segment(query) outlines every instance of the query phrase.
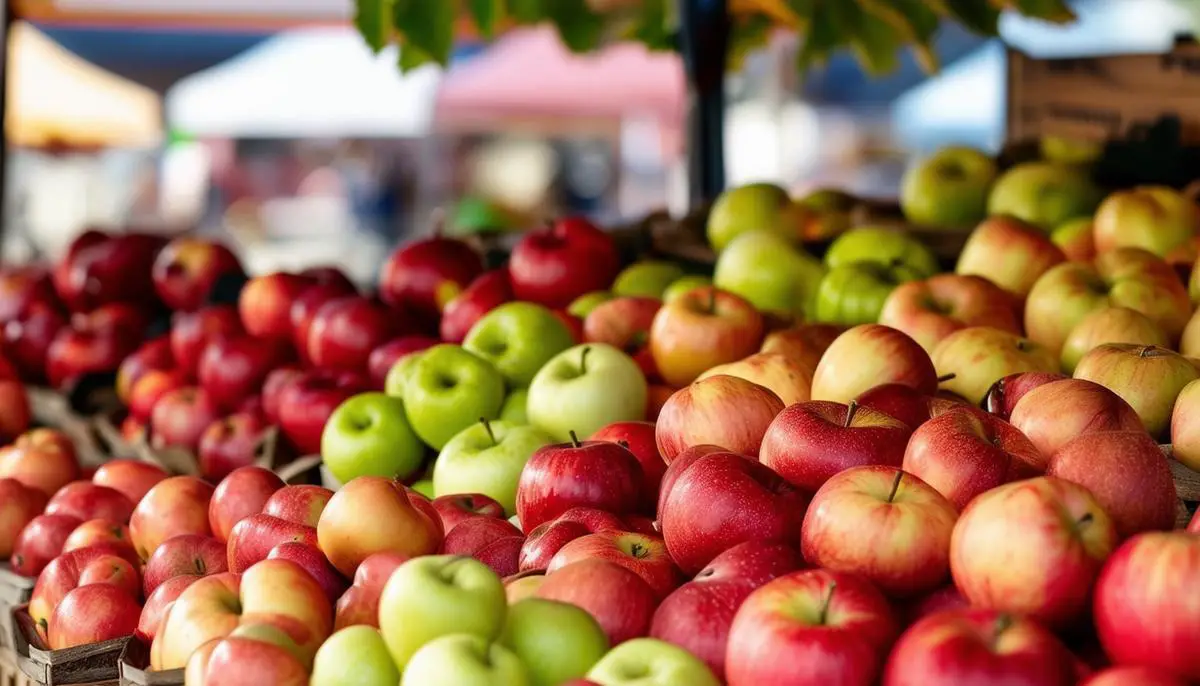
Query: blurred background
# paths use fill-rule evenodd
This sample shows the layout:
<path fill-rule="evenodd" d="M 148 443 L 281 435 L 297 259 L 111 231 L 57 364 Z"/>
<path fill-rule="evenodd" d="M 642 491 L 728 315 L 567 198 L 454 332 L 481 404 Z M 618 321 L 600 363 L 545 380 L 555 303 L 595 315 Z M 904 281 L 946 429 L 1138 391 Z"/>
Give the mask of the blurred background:
<path fill-rule="evenodd" d="M 9 147 L 2 246 L 5 263 L 57 255 L 76 234 L 90 227 L 219 234 L 235 246 L 252 272 L 338 263 L 360 281 L 370 281 L 391 244 L 430 231 L 432 211 L 442 207 L 449 232 L 526 228 L 556 214 L 582 212 L 609 223 L 663 209 L 686 210 L 685 89 L 679 57 L 621 44 L 588 56 L 571 56 L 551 29 L 517 29 L 486 45 L 464 32 L 448 69 L 426 67 L 401 76 L 395 49 L 374 56 L 351 25 L 349 0 L 259 0 L 251 9 L 237 0 L 22 0 L 14 3 L 8 53 L 6 140 Z M 866 196 L 892 197 L 909 156 L 952 142 L 996 150 L 1004 140 L 1005 43 L 1035 56 L 1074 56 L 1163 51 L 1198 21 L 1188 2 L 1169 0 L 1078 0 L 1079 21 L 1067 29 L 1005 16 L 1001 40 L 983 40 L 948 25 L 937 38 L 943 69 L 930 78 L 909 60 L 890 78 L 872 79 L 846 54 L 816 73 L 795 73 L 795 39 L 781 38 L 748 58 L 730 77 L 726 145 L 729 185 L 772 180 L 796 191 L 833 185 Z"/>

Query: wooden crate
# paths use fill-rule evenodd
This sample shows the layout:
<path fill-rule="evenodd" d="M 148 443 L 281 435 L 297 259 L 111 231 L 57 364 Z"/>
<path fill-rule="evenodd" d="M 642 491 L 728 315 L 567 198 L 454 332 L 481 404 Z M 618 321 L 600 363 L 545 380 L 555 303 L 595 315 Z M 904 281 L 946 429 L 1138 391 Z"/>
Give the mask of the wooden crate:
<path fill-rule="evenodd" d="M 118 686 L 118 662 L 120 654 L 130 637 L 124 637 L 98 643 L 61 650 L 49 650 L 38 637 L 33 620 L 29 614 L 27 605 L 21 605 L 11 611 L 13 627 L 13 642 L 17 665 L 27 682 L 17 682 L 24 686 Z"/>
<path fill-rule="evenodd" d="M 184 686 L 184 669 L 178 669 L 155 672 L 149 670 L 149 646 L 135 637 L 127 642 L 120 656 L 118 666 L 119 672 L 120 686 Z M 0 686 L 5 686 L 1 681 Z"/>
<path fill-rule="evenodd" d="M 13 648 L 13 626 L 11 620 L 13 608 L 27 603 L 32 593 L 33 587 L 36 581 L 36 577 L 25 577 L 14 573 L 9 564 L 0 562 L 0 650 Z M 0 680 L 0 686 L 7 686 L 4 682 Z"/>

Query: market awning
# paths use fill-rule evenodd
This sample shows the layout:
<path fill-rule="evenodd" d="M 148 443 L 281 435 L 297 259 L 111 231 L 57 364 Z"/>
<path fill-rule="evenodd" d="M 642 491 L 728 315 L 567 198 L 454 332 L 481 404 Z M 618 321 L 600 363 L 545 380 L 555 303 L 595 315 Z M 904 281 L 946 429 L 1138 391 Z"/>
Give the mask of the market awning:
<path fill-rule="evenodd" d="M 106 148 L 111 147 L 149 147 L 157 145 L 162 139 L 162 119 L 160 98 L 153 91 L 123 79 L 89 63 L 62 48 L 27 23 L 19 22 L 13 26 L 8 49 L 10 72 L 7 87 L 8 109 L 5 129 L 9 142 L 24 147 Z"/>

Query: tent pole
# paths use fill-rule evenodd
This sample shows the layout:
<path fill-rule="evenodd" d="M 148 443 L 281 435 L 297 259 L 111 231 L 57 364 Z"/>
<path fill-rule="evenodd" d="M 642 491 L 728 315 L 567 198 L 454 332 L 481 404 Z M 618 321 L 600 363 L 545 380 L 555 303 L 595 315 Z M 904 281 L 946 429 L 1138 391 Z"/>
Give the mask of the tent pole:
<path fill-rule="evenodd" d="M 725 115 L 725 75 L 731 28 L 728 0 L 680 0 L 680 44 L 689 86 L 688 147 L 690 200 L 694 209 L 714 200 L 725 187 L 724 135 Z"/>
<path fill-rule="evenodd" d="M 14 19 L 11 0 L 4 0 L 0 9 L 0 70 L 0 259 L 2 261 L 8 224 L 12 219 L 8 213 L 8 173 L 10 165 L 10 148 L 7 136 L 7 127 L 8 109 L 11 104 L 8 99 L 8 84 L 11 68 L 9 45 L 11 37 L 11 30 Z"/>

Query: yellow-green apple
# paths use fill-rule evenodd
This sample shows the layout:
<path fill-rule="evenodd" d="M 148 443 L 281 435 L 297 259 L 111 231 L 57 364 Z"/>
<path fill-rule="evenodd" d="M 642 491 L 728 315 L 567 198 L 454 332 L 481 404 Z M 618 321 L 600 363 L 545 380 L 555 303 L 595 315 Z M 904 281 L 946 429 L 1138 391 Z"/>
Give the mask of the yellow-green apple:
<path fill-rule="evenodd" d="M 380 477 L 360 477 L 343 486 L 330 500 L 321 514 L 317 527 L 319 547 L 342 574 L 350 578 L 363 560 L 376 553 L 391 552 L 413 557 L 430 554 L 438 550 L 443 537 L 440 519 L 430 503 L 418 494 L 410 493 L 401 483 Z M 366 512 L 374 523 L 370 528 L 361 526 Z"/>
<path fill-rule="evenodd" d="M 341 484 L 365 475 L 407 479 L 420 467 L 425 455 L 424 446 L 408 422 L 403 400 L 378 392 L 358 394 L 343 402 L 330 416 L 322 432 L 321 451 L 324 465 Z"/>
<path fill-rule="evenodd" d="M 812 387 L 812 400 L 848 402 L 866 390 L 885 383 L 901 383 L 931 395 L 937 390 L 937 374 L 928 354 L 908 335 L 894 328 L 873 324 L 867 324 L 852 328 L 839 336 L 824 353 L 814 372 Z"/>
<path fill-rule="evenodd" d="M 378 630 L 371 626 L 349 626 L 338 630 L 319 648 L 314 661 L 310 683 L 326 686 L 396 686 L 400 681 L 400 673 L 394 663 Z"/>
<path fill-rule="evenodd" d="M 219 483 L 213 493 L 208 510 L 209 523 L 214 537 L 221 542 L 227 541 L 234 526 L 243 519 L 261 512 L 272 495 L 284 486 L 284 482 L 273 472 L 265 468 L 257 466 L 246 466 L 234 470 Z"/>
<path fill-rule="evenodd" d="M 670 302 L 675 300 L 689 292 L 698 288 L 708 287 L 712 285 L 712 280 L 709 276 L 695 275 L 688 275 L 680 278 L 669 284 L 662 294 L 661 299 L 664 302 Z"/>
<path fill-rule="evenodd" d="M 266 559 L 271 560 L 279 559 L 294 562 L 305 570 L 318 584 L 331 604 L 336 602 L 349 586 L 348 582 L 330 564 L 324 555 L 316 546 L 315 542 L 288 541 L 277 545 L 269 551 Z"/>
<path fill-rule="evenodd" d="M 63 544 L 63 553 L 105 543 L 123 547 L 129 552 L 131 559 L 134 552 L 127 525 L 112 523 L 102 519 L 94 519 L 82 523 L 72 531 Z"/>
<path fill-rule="evenodd" d="M 509 273 L 517 300 L 534 302 L 552 308 L 564 308 L 579 296 L 592 291 L 607 289 L 619 271 L 620 261 L 616 245 L 610 236 L 582 217 L 566 217 L 541 230 L 527 232 L 513 249 L 509 264 Z"/>
<path fill-rule="evenodd" d="M 291 542 L 299 542 L 317 546 L 317 531 L 313 527 L 295 523 L 269 515 L 259 513 L 243 519 L 234 526 L 229 536 L 227 546 L 227 561 L 229 571 L 240 574 L 256 563 L 266 559 L 273 548 L 282 543 Z"/>
<path fill-rule="evenodd" d="M 740 454 L 758 456 L 765 432 L 775 418 L 784 408 L 784 403 L 771 390 L 737 376 L 717 375 L 696 381 L 673 394 L 661 410 L 656 425 L 656 442 L 662 457 L 669 463 L 685 449 L 693 445 L 712 444 Z"/>
<path fill-rule="evenodd" d="M 410 558 L 400 554 L 384 552 L 371 555 L 360 564 L 354 576 L 353 583 L 338 600 L 335 607 L 335 630 L 356 625 L 367 625 L 378 629 L 379 621 L 379 600 L 385 585 L 394 571 Z"/>
<path fill-rule="evenodd" d="M 75 517 L 64 515 L 38 515 L 29 521 L 16 537 L 10 562 L 13 572 L 21 576 L 32 577 L 38 576 L 48 564 L 62 553 L 65 542 L 72 532 L 83 523 Z"/>
<path fill-rule="evenodd" d="M 1040 276 L 1053 266 L 1066 261 L 1065 253 L 1038 228 L 1012 217 L 998 216 L 985 220 L 973 231 L 963 247 L 955 271 L 961 275 L 977 275 L 988 279 L 1019 299 L 1024 299 Z"/>
<path fill-rule="evenodd" d="M 608 652 L 609 646 L 607 638 L 600 626 L 586 611 L 570 604 L 537 598 L 528 598 L 509 605 L 500 643 L 513 652 L 525 665 L 529 674 L 530 686 L 556 686 L 572 679 L 581 677 Z"/>
<path fill-rule="evenodd" d="M 900 201 L 904 215 L 912 223 L 933 228 L 956 229 L 973 225 L 985 218 L 989 191 L 998 173 L 996 164 L 990 156 L 976 149 L 962 146 L 948 146 L 931 155 L 914 161 L 905 172 L 901 182 Z"/>
<path fill-rule="evenodd" d="M 656 440 L 656 423 L 646 421 L 625 421 L 611 423 L 592 434 L 589 440 L 623 443 L 637 459 L 642 468 L 647 502 L 656 502 L 667 464 L 658 448 Z"/>
<path fill-rule="evenodd" d="M 811 375 L 815 370 L 820 358 L 837 337 L 844 333 L 844 327 L 827 324 L 802 324 L 793 327 L 768 333 L 759 352 L 765 353 L 780 353 L 800 364 Z"/>
<path fill-rule="evenodd" d="M 117 490 L 95 484 L 89 481 L 75 481 L 64 486 L 47 502 L 45 514 L 62 514 L 72 516 L 84 521 L 100 519 L 116 524 L 123 524 L 128 522 L 133 510 L 133 503 Z"/>
<path fill-rule="evenodd" d="M 938 612 L 919 620 L 900 637 L 889 658 L 882 681 L 885 686 L 958 686 L 964 684 L 1026 684 L 1030 686 L 1067 686 L 1077 682 L 1071 653 L 1055 636 L 1031 619 L 987 609 L 963 609 Z"/>
<path fill-rule="evenodd" d="M 1084 262 L 1090 262 L 1095 259 L 1096 251 L 1093 222 L 1091 217 L 1079 217 L 1065 222 L 1054 228 L 1050 235 L 1051 241 L 1061 249 L 1069 261 Z"/>
<path fill-rule="evenodd" d="M 304 686 L 309 683 L 309 674 L 301 652 L 294 641 L 284 631 L 268 623 L 241 625 L 227 637 L 214 641 L 198 650 L 187 663 L 185 671 L 185 683 L 199 683 L 203 686 L 227 685 L 232 686 L 254 686 L 265 682 L 277 686 Z"/>
<path fill-rule="evenodd" d="M 506 599 L 502 580 L 482 562 L 466 557 L 447 555 L 435 555 L 407 561 L 394 571 L 384 587 L 379 603 L 380 631 L 397 666 L 403 671 L 417 651 L 432 640 L 445 635 L 464 633 L 490 640 L 497 638 L 503 627 Z"/>
<path fill-rule="evenodd" d="M 649 333 L 655 317 L 661 306 L 662 302 L 656 298 L 642 297 L 620 297 L 598 305 L 583 321 L 584 338 L 586 342 L 608 344 L 623 350 L 633 357 L 648 379 L 658 375 L 649 347 Z"/>
<path fill-rule="evenodd" d="M 664 304 L 655 317 L 650 332 L 650 350 L 659 373 L 668 385 L 682 386 L 694 380 L 702 373 L 712 367 L 741 359 L 758 350 L 763 338 L 764 324 L 762 316 L 750 302 L 728 291 L 714 287 L 693 290 L 672 303 Z"/>
<path fill-rule="evenodd" d="M 579 441 L 573 438 L 570 443 L 550 445 L 540 449 L 529 459 L 521 473 L 516 500 L 516 511 L 523 530 L 527 532 L 575 507 L 591 507 L 619 515 L 645 510 L 644 476 L 637 458 L 623 445 L 602 441 Z"/>
<path fill-rule="evenodd" d="M 962 411 L 945 413 L 922 424 L 913 434 L 905 450 L 903 469 L 918 477 L 945 497 L 960 511 L 977 496 L 1000 485 L 1017 479 L 1035 476 L 1044 472 L 1048 455 L 1044 455 L 1016 428 L 1000 419 Z"/>
<path fill-rule="evenodd" d="M 134 633 L 135 637 L 148 645 L 152 643 L 159 630 L 162 621 L 182 592 L 201 577 L 188 575 L 182 575 L 171 578 L 157 587 L 154 592 L 147 597 L 139 618 L 137 627 Z"/>
<path fill-rule="evenodd" d="M 5 478 L 0 480 L 0 558 L 8 558 L 13 554 L 20 532 L 36 517 L 42 513 L 47 501 L 46 495 L 38 490 L 27 487 L 17 480 Z"/>
<path fill-rule="evenodd" d="M 1106 307 L 1087 314 L 1069 333 L 1063 345 L 1061 357 L 1062 369 L 1071 374 L 1082 357 L 1096 346 L 1107 343 L 1124 343 L 1167 347 L 1171 342 L 1159 325 L 1140 312 L 1124 307 Z"/>
<path fill-rule="evenodd" d="M 133 503 L 138 503 L 153 486 L 168 477 L 167 472 L 160 466 L 152 463 L 129 459 L 116 459 L 98 466 L 92 478 L 93 483 L 115 489 L 121 492 Z"/>
<path fill-rule="evenodd" d="M 573 347 L 555 356 L 541 368 L 530 385 L 526 409 L 530 424 L 542 430 L 558 441 L 568 441 L 572 432 L 588 436 L 607 424 L 617 421 L 642 420 L 645 414 L 647 401 L 647 385 L 645 377 L 635 361 L 623 352 L 607 344 L 589 343 Z"/>
<path fill-rule="evenodd" d="M 878 318 L 878 323 L 897 329 L 909 335 L 927 351 L 931 352 L 941 340 L 958 330 L 971 326 L 986 326 L 1019 334 L 1021 327 L 1011 295 L 983 277 L 971 275 L 942 274 L 922 281 L 913 281 L 899 285 L 887 299 Z"/>
<path fill-rule="evenodd" d="M 760 461 L 791 483 L 813 493 L 832 476 L 851 467 L 870 465 L 900 466 L 911 431 L 903 422 L 880 412 L 857 406 L 825 401 L 812 401 L 791 406 L 779 413 L 766 432 L 759 455 Z"/>
<path fill-rule="evenodd" d="M 533 597 L 559 601 L 575 605 L 588 612 L 599 624 L 608 638 L 610 645 L 616 645 L 648 634 L 658 598 L 648 584 L 637 574 L 622 566 L 602 559 L 583 559 L 545 576 Z"/>
<path fill-rule="evenodd" d="M 632 264 L 621 271 L 614 280 L 611 291 L 618 297 L 644 297 L 660 299 L 668 286 L 685 275 L 682 267 L 672 262 L 656 260 L 644 260 Z"/>
<path fill-rule="evenodd" d="M 1190 263 L 1196 259 L 1194 241 L 1200 229 L 1200 213 L 1193 199 L 1174 189 L 1163 186 L 1140 186 L 1131 189 L 1114 192 L 1105 199 L 1096 210 L 1094 222 L 1094 238 L 1097 251 L 1101 253 L 1124 247 L 1141 248 L 1165 259 L 1184 258 L 1177 261 Z"/>
<path fill-rule="evenodd" d="M 1130 431 L 1110 431 L 1085 433 L 1062 445 L 1050 458 L 1046 474 L 1079 484 L 1088 489 L 1112 520 L 1119 536 L 1123 538 L 1148 530 L 1169 530 L 1173 528 L 1178 500 L 1171 471 L 1157 443 L 1138 427 Z"/>
<path fill-rule="evenodd" d="M 1200 408 L 1200 381 L 1191 381 L 1179 393 L 1172 411 L 1170 427 L 1170 440 L 1172 447 L 1172 457 L 1193 470 L 1200 470 Z"/>
<path fill-rule="evenodd" d="M 708 218 L 707 227 L 708 241 L 716 252 L 721 252 L 734 239 L 744 233 L 752 231 L 764 231 L 791 242 L 799 238 L 801 215 L 785 190 L 776 184 L 768 183 L 753 183 L 725 190 L 715 201 Z"/>
<path fill-rule="evenodd" d="M 949 577 L 949 542 L 957 516 L 956 506 L 919 478 L 893 467 L 866 466 L 849 469 L 828 480 L 814 495 L 802 525 L 801 540 L 804 559 L 815 566 L 838 572 L 848 572 L 860 575 L 891 596 L 906 598 L 929 592 L 943 585 Z"/>
<path fill-rule="evenodd" d="M 574 344 L 574 338 L 562 321 L 550 310 L 543 306 L 528 302 L 511 302 L 499 306 L 487 313 L 470 329 L 463 343 L 465 349 L 492 363 L 501 374 L 509 388 L 523 388 L 528 386 L 540 368 L 553 357 Z"/>
<path fill-rule="evenodd" d="M 528 672 L 523 662 L 511 650 L 487 637 L 462 633 L 454 633 L 437 637 L 421 646 L 411 657 L 404 669 L 399 686 L 489 686 L 500 684 L 523 686 L 530 683 Z"/>
<path fill-rule="evenodd" d="M 447 533 L 440 550 L 442 554 L 450 555 L 471 556 L 480 549 L 501 538 L 512 537 L 524 538 L 522 532 L 512 523 L 504 519 L 496 518 L 474 517 Z"/>
<path fill-rule="evenodd" d="M 1081 686 L 1187 686 L 1187 682 L 1169 672 L 1150 667 L 1131 666 L 1108 667 L 1091 675 Z"/>
<path fill-rule="evenodd" d="M 412 428 L 425 443 L 439 450 L 458 432 L 483 418 L 494 419 L 498 414 L 505 395 L 504 378 L 492 363 L 461 347 L 448 343 L 425 350 L 416 360 L 403 390 L 403 406 Z"/>
<path fill-rule="evenodd" d="M 701 374 L 698 380 L 703 380 L 713 376 L 722 375 L 737 377 L 754 383 L 771 391 L 782 401 L 784 406 L 807 401 L 811 396 L 812 375 L 815 367 L 809 367 L 784 354 L 775 352 L 753 354 L 740 361 L 719 365 Z"/>
<path fill-rule="evenodd" d="M 1092 381 L 1108 388 L 1127 402 L 1137 413 L 1147 431 L 1154 437 L 1164 437 L 1168 434 L 1171 415 L 1177 397 L 1186 385 L 1200 376 L 1200 370 L 1187 358 L 1166 348 L 1128 344 L 1105 344 L 1095 348 L 1084 356 L 1075 370 L 1074 378 Z"/>
<path fill-rule="evenodd" d="M 126 557 L 127 549 L 117 546 L 102 544 L 62 554 L 52 560 L 38 576 L 30 597 L 28 611 L 43 638 L 54 610 L 68 593 L 78 587 L 94 583 L 115 585 L 136 601 L 139 595 L 139 581 L 137 571 Z"/>
<path fill-rule="evenodd" d="M 479 493 L 461 492 L 437 497 L 433 500 L 432 505 L 439 516 L 445 533 L 449 534 L 456 525 L 470 518 L 477 517 L 484 517 L 502 519 L 506 516 L 503 505 L 487 495 Z"/>
<path fill-rule="evenodd" d="M 500 420 L 490 422 L 485 419 L 457 433 L 441 450 L 433 468 L 434 492 L 439 496 L 458 494 L 480 493 L 500 503 L 508 517 L 516 513 L 517 488 L 525 465 L 536 451 L 555 442 L 548 434 L 532 426 L 516 425 Z"/>
<path fill-rule="evenodd" d="M 529 532 L 519 554 L 519 572 L 537 571 L 544 572 L 555 554 L 564 546 L 571 541 L 589 534 L 610 531 L 624 532 L 629 528 L 626 522 L 615 515 L 589 507 L 574 507 L 558 516 L 535 527 Z"/>
<path fill-rule="evenodd" d="M 192 311 L 204 305 L 218 282 L 229 277 L 244 277 L 244 271 L 236 256 L 226 246 L 201 238 L 186 236 L 171 240 L 158 254 L 153 263 L 152 274 L 154 287 L 160 299 L 172 310 Z"/>
<path fill-rule="evenodd" d="M 1115 664 L 1153 666 L 1175 674 L 1190 681 L 1200 678 L 1200 657 L 1195 649 L 1196 641 L 1200 639 L 1200 609 L 1179 597 L 1178 588 L 1200 571 L 1200 539 L 1188 532 L 1149 532 L 1135 536 L 1121 545 L 1105 565 L 1096 584 L 1093 614 L 1096 630 L 1105 652 Z"/>
<path fill-rule="evenodd" d="M 591 558 L 607 560 L 633 571 L 643 578 L 660 599 L 664 598 L 680 584 L 681 580 L 679 571 L 673 562 L 662 539 L 657 537 L 629 532 L 606 531 L 586 535 L 568 542 L 552 558 L 546 571 L 550 574 L 576 561 Z"/>
<path fill-rule="evenodd" d="M 79 477 L 79 468 L 73 444 L 67 436 L 53 429 L 39 428 L 24 433 L 11 444 L 0 449 L 0 478 L 9 478 L 17 480 L 26 486 L 40 491 L 50 498 L 61 488 Z"/>
<path fill-rule="evenodd" d="M 382 268 L 380 276 L 380 295 L 391 307 L 408 308 L 420 316 L 431 319 L 436 318 L 447 304 L 485 270 L 482 258 L 468 243 L 454 238 L 444 237 L 439 234 L 413 241 L 399 247 L 389 255 Z"/>
<path fill-rule="evenodd" d="M 931 277 L 939 271 L 937 259 L 930 249 L 904 231 L 890 228 L 865 226 L 854 228 L 835 239 L 824 256 L 827 267 L 835 268 L 854 263 L 869 262 L 895 270 L 908 279 L 919 279 Z"/>
<path fill-rule="evenodd" d="M 796 572 L 774 579 L 751 593 L 738 610 L 730 629 L 726 661 L 726 680 L 729 686 L 757 686 L 761 684 L 836 684 L 868 686 L 877 682 L 887 652 L 899 631 L 897 620 L 885 597 L 867 580 L 855 574 L 815 569 Z M 783 660 L 776 657 L 785 654 L 799 658 Z"/>
<path fill-rule="evenodd" d="M 510 606 L 525 599 L 533 597 L 546 576 L 542 571 L 532 570 L 519 573 L 505 578 L 505 590 L 507 600 Z"/>
<path fill-rule="evenodd" d="M 1104 150 L 1104 143 L 1082 138 L 1053 135 L 1042 135 L 1037 143 L 1041 157 L 1045 160 L 1062 164 L 1081 165 L 1088 165 L 1096 162 L 1102 157 Z"/>
<path fill-rule="evenodd" d="M 608 290 L 590 292 L 582 295 L 573 300 L 565 311 L 570 315 L 577 318 L 584 319 L 596 308 L 600 305 L 618 296 Z"/>
<path fill-rule="evenodd" d="M 130 520 L 130 533 L 137 553 L 144 560 L 148 560 L 158 547 L 169 538 L 183 534 L 212 535 L 208 515 L 210 502 L 214 492 L 213 486 L 195 477 L 185 476 L 176 476 L 164 480 L 155 485 L 137 505 Z"/>
<path fill-rule="evenodd" d="M 1028 438 L 1044 458 L 1042 465 L 1064 445 L 1076 437 L 1085 434 L 1115 431 L 1142 431 L 1141 421 L 1132 407 L 1113 392 L 1098 384 L 1080 379 L 1063 379 L 1038 386 L 1022 395 L 1011 412 L 1010 422 Z"/>
<path fill-rule="evenodd" d="M 311 485 L 294 485 L 282 487 L 269 497 L 261 510 L 262 514 L 270 515 L 281 519 L 311 527 L 316 526 L 325 508 L 334 495 L 333 491 L 327 488 Z"/>
<path fill-rule="evenodd" d="M 1054 372 L 1020 372 L 1003 377 L 995 382 L 989 390 L 981 404 L 989 413 L 1010 422 L 1012 411 L 1023 396 L 1034 389 L 1042 385 L 1070 378 L 1060 373 Z"/>
<path fill-rule="evenodd" d="M 275 559 L 257 563 L 243 574 L 225 573 L 205 577 L 192 583 L 179 597 L 165 617 L 151 649 L 151 667 L 157 671 L 183 667 L 193 652 L 209 640 L 228 636 L 241 625 L 266 622 L 282 629 L 297 646 L 304 658 L 302 664 L 308 665 L 320 644 L 329 636 L 332 628 L 332 609 L 320 587 L 303 568 L 291 561 Z"/>
<path fill-rule="evenodd" d="M 672 484 L 662 503 L 659 522 L 668 553 L 685 575 L 696 574 L 721 553 L 738 544 L 752 540 L 793 543 L 797 541 L 809 497 L 766 466 L 747 458 L 726 452 L 702 455 L 683 471 Z"/>
<path fill-rule="evenodd" d="M 148 597 L 162 584 L 177 576 L 192 576 L 201 577 L 228 571 L 227 556 L 225 544 L 210 536 L 203 536 L 192 534 L 183 534 L 169 539 L 157 548 L 153 555 L 148 559 L 142 572 L 143 580 L 142 584 L 144 595 Z"/>
<path fill-rule="evenodd" d="M 1180 342 L 1178 348 L 1181 354 L 1190 357 L 1196 357 L 1200 356 L 1200 314 L 1193 314 L 1181 335 Z"/>
<path fill-rule="evenodd" d="M 48 636 L 48 645 L 51 650 L 60 650 L 130 636 L 136 629 L 142 608 L 136 599 L 125 590 L 112 584 L 98 583 L 78 587 L 66 594 L 55 608 L 49 621 Z"/>
<path fill-rule="evenodd" d="M 612 649 L 589 670 L 584 684 L 602 684 L 606 686 L 632 686 L 639 683 L 648 686 L 671 686 L 675 684 L 687 684 L 691 686 L 718 686 L 722 682 L 702 661 L 686 650 L 670 643 L 653 638 L 639 638 L 624 643 Z"/>
<path fill-rule="evenodd" d="M 724 678 L 726 650 L 730 626 L 738 609 L 749 594 L 767 582 L 804 566 L 804 560 L 796 550 L 788 544 L 754 540 L 736 545 L 717 556 L 690 581 L 681 586 L 664 599 L 655 612 L 650 633 L 652 637 L 681 646 L 704 661 L 716 676 Z"/>
<path fill-rule="evenodd" d="M 931 354 L 936 371 L 946 379 L 941 385 L 942 389 L 953 392 L 974 404 L 980 404 L 998 379 L 1021 372 L 1058 372 L 1059 364 L 1056 353 L 1033 341 L 1012 333 L 989 327 L 970 327 L 956 332 L 941 341 Z"/>
<path fill-rule="evenodd" d="M 1102 193 L 1092 180 L 1086 168 L 1050 162 L 1037 161 L 1023 163 L 1009 169 L 997 179 L 988 197 L 987 214 L 1012 216 L 1035 225 L 1047 232 L 1068 220 L 1092 214 L 1103 197 Z"/>
<path fill-rule="evenodd" d="M 1146 315 L 1173 341 L 1178 339 L 1191 313 L 1190 301 L 1185 288 L 1173 269 L 1161 259 L 1145 251 L 1134 248 L 1123 248 L 1098 255 L 1093 265 L 1074 263 L 1059 265 L 1046 272 L 1037 282 L 1029 293 L 1025 311 L 1025 326 L 1028 337 L 1055 351 L 1061 350 L 1071 331 L 1089 314 L 1106 306 L 1127 307 Z"/>
<path fill-rule="evenodd" d="M 955 584 L 973 607 L 1028 615 L 1052 627 L 1065 626 L 1086 612 L 1093 584 L 1102 564 L 1115 547 L 1118 535 L 1111 519 L 1087 488 L 1059 478 L 1039 477 L 1000 486 L 976 498 L 960 516 L 951 540 L 951 569 Z"/>
<path fill-rule="evenodd" d="M 516 424 L 528 424 L 527 401 L 528 403 L 528 389 L 516 389 L 509 392 L 504 401 L 499 412 L 498 419 Z"/>

